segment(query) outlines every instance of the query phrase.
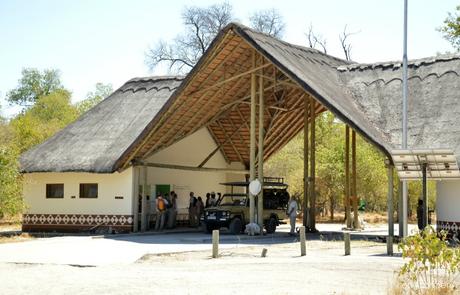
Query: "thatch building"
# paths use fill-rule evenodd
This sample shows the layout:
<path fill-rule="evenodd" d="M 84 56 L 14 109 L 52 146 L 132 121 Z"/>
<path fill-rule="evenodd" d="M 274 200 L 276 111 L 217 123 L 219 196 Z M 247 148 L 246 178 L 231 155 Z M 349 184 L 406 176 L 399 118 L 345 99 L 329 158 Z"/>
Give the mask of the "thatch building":
<path fill-rule="evenodd" d="M 316 114 L 328 110 L 384 153 L 391 160 L 391 151 L 400 147 L 401 129 L 402 66 L 400 62 L 368 64 L 355 64 L 322 53 L 316 50 L 287 43 L 237 24 L 231 24 L 221 31 L 194 69 L 185 77 L 152 77 L 132 79 L 98 105 L 45 142 L 25 153 L 21 158 L 21 167 L 25 175 L 24 194 L 29 210 L 24 216 L 24 230 L 58 229 L 63 230 L 86 229 L 101 225 L 120 230 L 137 230 L 137 220 L 144 220 L 148 210 L 146 196 L 163 189 L 179 192 L 181 212 L 186 213 L 189 190 L 201 195 L 209 191 L 223 191 L 218 183 L 230 180 L 242 180 L 253 168 L 257 161 L 251 158 L 251 99 L 256 95 L 263 98 L 263 110 L 258 127 L 262 144 L 258 143 L 263 161 L 271 156 L 302 130 L 311 132 Z M 413 147 L 453 149 L 460 156 L 459 131 L 460 55 L 449 55 L 413 61 L 409 63 L 409 146 Z M 450 201 L 460 189 L 460 181 L 439 182 L 438 195 L 438 208 L 443 208 L 444 223 L 460 221 L 442 202 L 443 198 Z M 310 162 L 310 183 L 314 187 L 314 162 Z M 143 195 L 144 201 L 138 205 L 138 194 Z M 143 213 L 138 217 L 139 205 Z"/>

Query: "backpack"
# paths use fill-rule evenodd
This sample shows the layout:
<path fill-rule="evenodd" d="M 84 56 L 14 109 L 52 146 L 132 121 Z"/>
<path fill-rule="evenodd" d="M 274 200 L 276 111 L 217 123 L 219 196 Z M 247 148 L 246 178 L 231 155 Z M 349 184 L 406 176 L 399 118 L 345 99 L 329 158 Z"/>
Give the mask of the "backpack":
<path fill-rule="evenodd" d="M 161 198 L 160 197 L 157 201 L 157 209 L 160 211 L 164 211 L 165 209 L 165 203 L 163 199 Z"/>

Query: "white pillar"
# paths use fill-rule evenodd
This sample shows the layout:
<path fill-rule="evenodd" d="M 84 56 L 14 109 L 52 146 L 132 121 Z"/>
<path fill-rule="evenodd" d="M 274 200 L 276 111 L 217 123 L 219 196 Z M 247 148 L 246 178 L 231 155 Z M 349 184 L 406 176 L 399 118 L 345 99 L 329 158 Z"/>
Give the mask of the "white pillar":
<path fill-rule="evenodd" d="M 133 211 L 132 209 L 133 217 L 133 232 L 137 232 L 138 230 L 138 215 L 139 205 L 138 201 L 139 191 L 139 167 L 133 166 L 132 181 L 132 205 Z"/>

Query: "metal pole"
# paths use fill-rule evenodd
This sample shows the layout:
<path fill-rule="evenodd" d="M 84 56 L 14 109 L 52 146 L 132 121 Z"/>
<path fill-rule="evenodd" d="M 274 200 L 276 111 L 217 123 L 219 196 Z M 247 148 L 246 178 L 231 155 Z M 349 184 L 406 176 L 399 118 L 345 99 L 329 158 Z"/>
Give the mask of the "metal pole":
<path fill-rule="evenodd" d="M 315 123 L 316 115 L 316 103 L 315 101 L 311 96 L 310 101 L 310 115 L 311 125 L 310 150 L 311 151 L 310 158 L 310 183 L 309 187 L 310 191 L 310 205 L 309 220 L 310 218 L 309 227 L 310 232 L 316 232 L 316 202 L 315 179 L 315 167 L 316 133 Z"/>
<path fill-rule="evenodd" d="M 255 130 L 256 120 L 256 76 L 255 72 L 251 72 L 251 95 L 250 118 L 250 181 L 255 180 L 255 160 L 256 138 Z M 255 205 L 254 196 L 249 192 L 250 204 L 250 223 L 254 223 L 255 219 Z M 252 55 L 253 63 L 253 69 L 255 66 L 255 53 L 253 50 L 253 57 Z"/>
<path fill-rule="evenodd" d="M 264 155 L 264 92 L 263 75 L 263 70 L 260 71 L 261 75 L 259 77 L 259 114 L 258 147 L 258 179 L 262 185 L 262 189 L 258 196 L 257 213 L 258 219 L 258 223 L 262 233 L 263 229 L 263 187 L 264 175 L 263 171 Z"/>
<path fill-rule="evenodd" d="M 304 161 L 304 192 L 303 197 L 304 195 L 303 220 L 303 224 L 305 227 L 309 227 L 308 218 L 307 220 L 309 204 L 308 203 L 309 198 L 308 187 L 309 176 L 308 169 L 308 164 L 309 156 L 308 158 L 309 150 L 309 146 L 308 142 L 309 136 L 308 120 L 309 112 L 309 97 L 305 97 L 304 104 Z"/>
<path fill-rule="evenodd" d="M 422 166 L 422 187 L 423 207 L 423 228 L 425 228 L 428 224 L 428 212 L 427 207 L 428 209 L 427 198 L 427 163 L 423 163 Z"/>
<path fill-rule="evenodd" d="M 408 4 L 408 0 L 404 0 L 404 23 L 403 56 L 403 85 L 402 118 L 402 148 L 407 150 L 407 134 L 408 130 L 407 121 L 407 115 L 408 109 L 407 105 L 408 93 L 408 72 L 407 65 L 408 61 L 407 54 L 407 44 Z M 408 233 L 407 219 L 408 215 L 408 191 L 407 182 L 403 180 L 402 187 L 402 217 L 400 222 L 402 222 L 402 231 L 399 235 L 403 237 L 406 237 Z"/>
<path fill-rule="evenodd" d="M 393 208 L 393 166 L 391 165 L 389 160 L 386 161 L 388 180 L 387 205 L 388 215 L 388 226 L 387 249 L 387 254 L 391 256 L 393 255 L 393 247 L 394 231 Z"/>

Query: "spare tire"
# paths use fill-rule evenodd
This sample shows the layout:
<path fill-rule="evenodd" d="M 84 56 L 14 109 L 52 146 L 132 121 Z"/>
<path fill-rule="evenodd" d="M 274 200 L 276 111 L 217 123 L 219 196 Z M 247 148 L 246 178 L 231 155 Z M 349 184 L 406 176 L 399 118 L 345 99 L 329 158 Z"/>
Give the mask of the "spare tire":
<path fill-rule="evenodd" d="M 235 235 L 240 234 L 242 230 L 242 222 L 240 218 L 239 217 L 235 217 L 230 223 L 229 225 L 229 229 L 230 233 L 234 234 Z"/>
<path fill-rule="evenodd" d="M 265 226 L 267 234 L 275 233 L 278 222 L 276 218 L 272 216 L 269 220 Z"/>

